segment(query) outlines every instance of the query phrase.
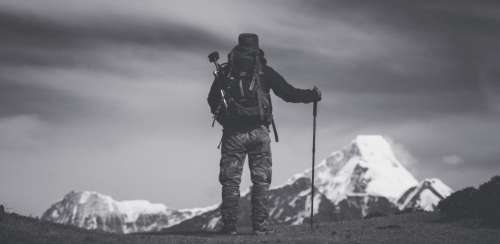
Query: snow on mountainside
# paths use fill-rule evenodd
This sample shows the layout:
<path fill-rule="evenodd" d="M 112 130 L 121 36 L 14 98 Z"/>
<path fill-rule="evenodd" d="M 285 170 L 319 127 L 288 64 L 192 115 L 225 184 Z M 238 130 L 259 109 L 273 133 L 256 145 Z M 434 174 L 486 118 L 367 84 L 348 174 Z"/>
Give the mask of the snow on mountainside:
<path fill-rule="evenodd" d="M 397 158 L 390 144 L 384 137 L 377 135 L 360 135 L 344 148 L 333 153 L 315 167 L 315 196 L 313 209 L 315 221 L 333 221 L 365 218 L 371 216 L 392 214 L 402 210 L 410 210 L 414 209 L 432 211 L 439 201 L 450 194 L 452 190 L 438 179 L 428 179 L 419 183 Z M 172 210 L 161 204 L 153 204 L 146 201 L 115 201 L 110 197 L 94 192 L 69 192 L 63 200 L 55 204 L 43 214 L 42 219 L 58 223 L 70 224 L 89 229 L 97 229 L 114 232 L 124 233 L 163 230 L 178 231 L 213 230 L 221 226 L 220 210 L 217 205 L 199 209 Z M 273 187 L 268 193 L 268 201 L 270 221 L 279 224 L 301 224 L 308 220 L 310 211 L 311 185 L 311 170 L 309 169 L 292 177 L 284 185 Z M 240 199 L 239 226 L 251 226 L 251 206 L 250 191 L 246 191 Z"/>
<path fill-rule="evenodd" d="M 315 186 L 319 192 L 337 206 L 337 215 L 335 219 L 362 217 L 374 212 L 393 212 L 400 196 L 409 188 L 416 186 L 418 182 L 396 157 L 389 143 L 384 137 L 377 135 L 359 135 L 348 146 L 341 150 L 334 152 L 315 167 Z M 287 181 L 287 185 L 303 178 L 311 179 L 311 170 L 306 170 L 305 172 L 297 174 Z M 304 218 L 299 218 L 296 224 L 302 223 Z M 356 214 L 353 206 L 360 207 Z M 338 209 L 343 208 L 344 214 Z M 351 209 L 346 213 L 346 208 Z"/>
<path fill-rule="evenodd" d="M 42 215 L 42 219 L 57 223 L 74 225 L 80 227 L 88 229 L 97 229 L 110 232 L 125 233 L 135 232 L 154 231 L 176 224 L 184 220 L 205 212 L 210 210 L 209 208 L 203 209 L 194 209 L 176 210 L 170 209 L 162 204 L 155 204 L 145 200 L 117 201 L 108 196 L 95 192 L 88 191 L 80 192 L 74 192 L 72 191 L 64 196 L 62 200 L 54 204 Z"/>
<path fill-rule="evenodd" d="M 348 146 L 341 150 L 333 153 L 315 167 L 315 203 L 313 210 L 315 217 L 318 221 L 331 221 L 363 218 L 371 215 L 396 213 L 399 209 L 398 199 L 409 189 L 414 189 L 420 184 L 395 156 L 390 144 L 384 137 L 376 135 L 359 135 Z M 270 218 L 273 222 L 281 224 L 300 224 L 308 220 L 310 208 L 310 193 L 311 171 L 307 170 L 302 173 L 296 174 L 283 185 L 272 188 L 269 193 L 269 200 Z M 185 221 L 169 229 L 173 231 L 182 231 L 198 229 L 209 230 L 220 225 L 220 214 L 217 209 Z M 250 193 L 245 193 L 240 200 L 241 209 L 239 216 L 240 225 L 250 225 Z"/>
<path fill-rule="evenodd" d="M 411 209 L 415 209 L 427 211 L 433 211 L 440 201 L 450 195 L 453 191 L 450 187 L 445 184 L 439 179 L 434 178 L 432 179 L 426 179 L 422 181 L 419 185 L 411 188 L 406 191 L 401 197 L 398 201 L 399 207 L 400 210 Z"/>
<path fill-rule="evenodd" d="M 404 192 L 409 188 L 417 185 L 418 181 L 414 177 L 395 156 L 390 145 L 384 137 L 376 135 L 360 135 L 348 146 L 342 150 L 333 153 L 315 167 L 315 185 L 326 197 L 336 204 L 350 196 L 365 196 L 367 195 L 384 197 L 395 203 Z M 312 173 L 308 170 L 291 178 L 288 182 L 293 182 L 296 178 L 305 177 L 310 178 Z"/>

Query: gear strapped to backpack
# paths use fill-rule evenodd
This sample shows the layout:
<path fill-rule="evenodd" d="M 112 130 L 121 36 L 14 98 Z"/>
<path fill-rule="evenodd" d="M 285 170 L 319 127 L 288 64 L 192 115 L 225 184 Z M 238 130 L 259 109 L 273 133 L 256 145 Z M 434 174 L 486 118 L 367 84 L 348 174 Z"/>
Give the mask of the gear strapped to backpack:
<path fill-rule="evenodd" d="M 263 73 L 258 57 L 254 68 L 244 71 L 235 68 L 232 58 L 230 58 L 229 70 L 225 83 L 226 94 L 228 101 L 228 108 L 225 115 L 225 119 L 237 123 L 256 123 L 270 124 L 272 121 L 272 107 L 269 92 L 266 92 L 261 81 Z"/>
<path fill-rule="evenodd" d="M 228 62 L 219 66 L 216 75 L 217 86 L 220 90 L 224 105 L 222 111 L 220 104 L 214 114 L 216 120 L 225 128 L 230 128 L 235 129 L 249 127 L 256 125 L 272 125 L 276 142 L 278 138 L 276 127 L 272 115 L 272 106 L 269 91 L 268 84 L 263 81 L 265 60 L 263 51 L 258 46 L 258 39 L 256 35 L 252 34 L 244 34 L 240 36 L 239 45 L 235 46 L 228 56 Z"/>

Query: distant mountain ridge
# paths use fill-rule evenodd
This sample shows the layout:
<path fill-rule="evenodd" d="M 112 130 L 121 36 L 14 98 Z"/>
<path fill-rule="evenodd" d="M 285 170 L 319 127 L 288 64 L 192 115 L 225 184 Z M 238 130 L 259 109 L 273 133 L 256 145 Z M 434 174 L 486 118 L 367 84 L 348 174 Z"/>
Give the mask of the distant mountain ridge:
<path fill-rule="evenodd" d="M 173 225 L 207 211 L 210 208 L 204 208 L 177 210 L 168 208 L 164 205 L 143 200 L 117 201 L 110 197 L 96 192 L 90 191 L 76 192 L 72 191 L 64 196 L 62 200 L 54 204 L 42 215 L 42 219 L 57 223 L 73 225 L 87 229 L 97 229 L 109 232 L 122 233 L 141 232 L 156 231 Z"/>
<path fill-rule="evenodd" d="M 419 210 L 432 211 L 441 199 L 451 194 L 452 190 L 438 179 L 426 179 L 419 183 L 396 157 L 389 142 L 383 136 L 373 135 L 362 135 L 357 137 L 344 149 L 334 152 L 315 167 L 315 199 L 313 209 L 315 221 L 331 221 L 364 218 L 373 215 L 387 215 L 403 210 Z M 123 233 L 153 231 L 164 229 L 175 231 L 214 230 L 221 225 L 219 209 L 215 205 L 207 208 L 178 210 L 168 209 L 164 204 L 153 204 L 146 201 L 115 201 L 110 197 L 94 192 L 70 192 L 59 202 L 46 211 L 41 218 L 53 222 L 70 224 L 85 228 Z M 309 218 L 310 208 L 310 197 L 311 169 L 292 176 L 285 184 L 272 188 L 268 195 L 270 219 L 276 224 L 301 224 Z M 239 219 L 241 225 L 250 225 L 250 191 L 240 198 L 241 209 Z"/>
<path fill-rule="evenodd" d="M 437 204 L 451 194 L 454 191 L 439 179 L 434 178 L 432 179 L 426 179 L 421 182 L 416 186 L 409 188 L 400 198 L 397 202 L 400 210 L 413 209 L 418 209 L 428 211 L 433 211 L 437 206 Z"/>
<path fill-rule="evenodd" d="M 364 218 L 371 215 L 385 215 L 408 209 L 431 211 L 435 208 L 440 200 L 450 194 L 453 190 L 437 179 L 426 179 L 419 183 L 415 178 L 396 157 L 389 142 L 384 137 L 376 135 L 363 135 L 355 138 L 352 143 L 343 149 L 335 152 L 317 165 L 315 169 L 315 199 L 313 208 L 314 218 L 318 221 L 333 221 Z M 275 187 L 269 191 L 269 200 L 270 218 L 274 223 L 283 224 L 301 224 L 309 218 L 310 210 L 310 196 L 311 170 L 309 169 L 292 177 L 283 185 Z M 167 231 L 212 230 L 221 225 L 219 208 L 205 213 L 184 221 L 179 224 L 169 228 Z M 250 192 L 240 198 L 241 211 L 239 217 L 239 225 L 250 225 Z M 401 200 L 402 195 L 407 198 Z"/>

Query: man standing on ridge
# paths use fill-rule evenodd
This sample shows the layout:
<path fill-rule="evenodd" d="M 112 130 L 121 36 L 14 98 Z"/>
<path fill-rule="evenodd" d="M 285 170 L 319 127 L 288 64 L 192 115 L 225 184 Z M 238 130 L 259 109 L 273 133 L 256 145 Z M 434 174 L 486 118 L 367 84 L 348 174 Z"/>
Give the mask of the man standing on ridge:
<path fill-rule="evenodd" d="M 241 33 L 238 38 L 238 43 L 228 55 L 228 63 L 222 65 L 212 85 L 207 99 L 211 110 L 217 120 L 223 127 L 223 135 L 221 141 L 221 155 L 219 180 L 222 185 L 222 197 L 221 212 L 223 225 L 222 234 L 236 234 L 236 225 L 238 216 L 240 193 L 239 189 L 244 161 L 247 154 L 249 163 L 252 185 L 251 194 L 253 230 L 255 234 L 265 234 L 275 232 L 270 224 L 266 200 L 266 194 L 271 183 L 271 165 L 270 130 L 268 126 L 272 125 L 277 140 L 276 132 L 272 114 L 272 107 L 270 95 L 270 90 L 287 102 L 300 103 L 309 103 L 321 100 L 321 94 L 318 88 L 308 89 L 297 89 L 290 85 L 284 78 L 268 65 L 263 52 L 259 47 L 258 35 L 249 33 Z"/>

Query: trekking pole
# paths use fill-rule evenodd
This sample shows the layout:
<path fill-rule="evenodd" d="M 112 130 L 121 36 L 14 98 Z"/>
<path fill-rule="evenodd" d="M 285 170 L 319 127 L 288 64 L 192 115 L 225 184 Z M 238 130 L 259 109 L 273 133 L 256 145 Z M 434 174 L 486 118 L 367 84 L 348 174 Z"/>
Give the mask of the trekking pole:
<path fill-rule="evenodd" d="M 314 188 L 315 174 L 314 176 L 315 168 L 315 162 L 316 132 L 316 127 L 317 107 L 317 102 L 316 100 L 313 104 L 313 133 L 312 154 L 312 165 L 311 186 L 311 197 L 310 218 L 310 223 L 311 233 L 314 229 L 313 230 L 313 225 L 314 197 Z"/>

